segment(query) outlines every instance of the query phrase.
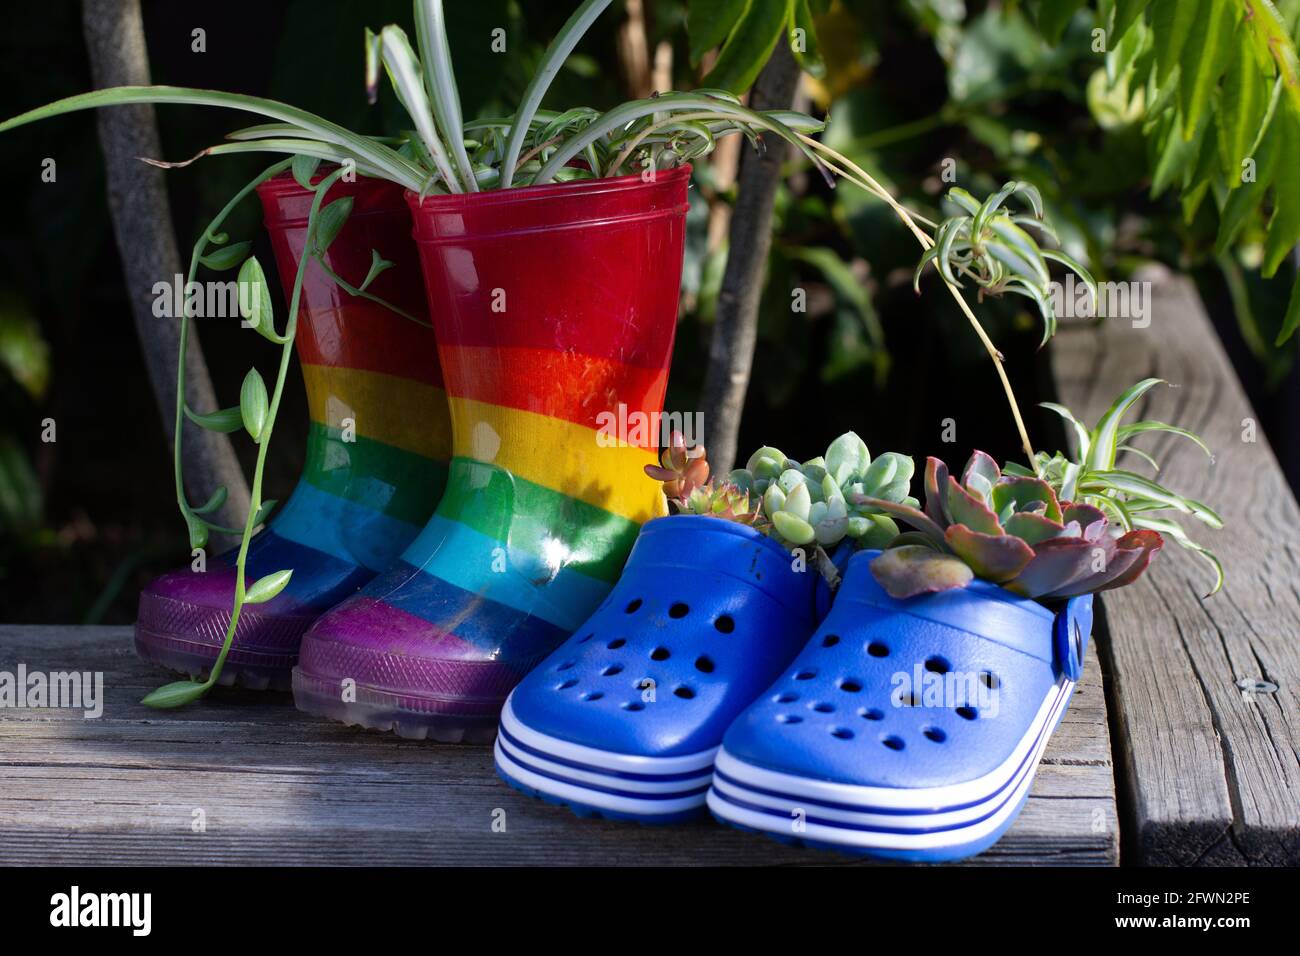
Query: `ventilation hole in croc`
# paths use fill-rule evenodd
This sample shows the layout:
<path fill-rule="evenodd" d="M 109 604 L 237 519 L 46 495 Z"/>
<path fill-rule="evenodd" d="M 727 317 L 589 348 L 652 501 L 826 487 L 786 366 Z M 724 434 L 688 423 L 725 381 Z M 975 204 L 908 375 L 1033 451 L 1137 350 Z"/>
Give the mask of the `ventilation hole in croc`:
<path fill-rule="evenodd" d="M 681 602 L 676 602 L 669 608 L 669 618 L 678 619 L 685 617 L 689 612 L 689 606 Z"/>
<path fill-rule="evenodd" d="M 911 694 L 902 695 L 899 699 L 898 706 L 903 707 L 917 707 L 921 706 L 921 698 L 912 692 Z"/>
<path fill-rule="evenodd" d="M 812 705 L 811 706 L 814 711 L 820 713 L 833 713 L 835 709 L 833 705 L 825 702 L 819 702 Z"/>
<path fill-rule="evenodd" d="M 666 648 L 661 646 L 655 648 L 650 655 L 651 659 L 657 661 L 663 661 L 669 659 L 670 655 L 670 651 Z"/>
<path fill-rule="evenodd" d="M 956 713 L 964 719 L 969 720 L 975 720 L 978 716 L 978 712 L 976 709 L 969 706 L 963 706 L 956 708 Z"/>
<path fill-rule="evenodd" d="M 576 678 L 568 678 L 561 683 L 555 688 L 558 690 L 563 690 L 568 689 L 576 685 L 578 682 Z"/>
<path fill-rule="evenodd" d="M 625 613 L 630 614 L 635 613 L 642 605 L 642 599 L 638 598 L 628 603 L 625 608 Z"/>
<path fill-rule="evenodd" d="M 689 687 L 684 685 L 674 689 L 674 695 L 682 699 L 688 700 L 694 698 L 695 694 L 693 690 Z"/>
<path fill-rule="evenodd" d="M 714 673 L 715 667 L 714 663 L 708 656 L 700 656 L 695 662 L 696 669 L 703 673 Z"/>
<path fill-rule="evenodd" d="M 884 717 L 884 712 L 876 708 L 864 708 L 859 710 L 859 713 L 864 719 L 872 721 L 881 721 Z"/>
<path fill-rule="evenodd" d="M 950 666 L 947 660 L 938 656 L 933 656 L 926 659 L 924 666 L 927 671 L 939 674 L 945 674 L 950 670 Z"/>
<path fill-rule="evenodd" d="M 830 732 L 832 736 L 838 739 L 847 740 L 852 739 L 855 735 L 850 729 L 842 727 L 835 727 Z"/>
<path fill-rule="evenodd" d="M 922 732 L 925 737 L 931 741 L 937 743 L 943 743 L 946 739 L 946 733 L 941 729 L 937 727 L 925 727 Z"/>
<path fill-rule="evenodd" d="M 574 667 L 576 663 L 574 660 L 569 660 L 562 663 L 556 667 L 556 671 L 560 672 L 568 670 Z"/>
<path fill-rule="evenodd" d="M 589 641 L 594 637 L 594 633 L 589 633 L 576 642 L 580 644 L 585 643 Z"/>
<path fill-rule="evenodd" d="M 799 699 L 799 695 L 789 692 L 784 692 L 773 698 L 774 702 L 783 704 L 795 702 Z"/>
<path fill-rule="evenodd" d="M 1001 685 L 1001 681 L 999 677 L 991 672 L 987 671 L 980 672 L 979 678 L 983 686 L 991 690 L 995 690 L 999 689 Z"/>
<path fill-rule="evenodd" d="M 840 690 L 849 693 L 857 693 L 862 690 L 862 686 L 860 682 L 850 679 L 845 679 L 840 681 L 838 685 Z"/>
<path fill-rule="evenodd" d="M 888 748 L 895 751 L 904 750 L 905 744 L 902 738 L 893 735 L 883 737 L 880 741 Z"/>
<path fill-rule="evenodd" d="M 839 643 L 840 639 L 837 635 L 829 634 L 822 638 L 821 645 L 822 647 L 827 648 L 832 647 Z"/>
<path fill-rule="evenodd" d="M 639 701 L 630 701 L 632 702 L 627 702 L 621 705 L 623 710 L 630 711 L 639 711 L 644 709 L 645 705 Z"/>
<path fill-rule="evenodd" d="M 777 716 L 777 720 L 782 723 L 791 724 L 796 724 L 802 722 L 803 718 L 801 716 L 794 714 L 781 714 Z"/>
<path fill-rule="evenodd" d="M 714 622 L 714 626 L 719 632 L 728 634 L 733 632 L 735 627 L 734 619 L 729 615 L 724 614 L 717 617 Z"/>
<path fill-rule="evenodd" d="M 589 692 L 582 695 L 582 700 L 592 702 L 600 700 L 604 697 L 604 693 L 599 691 Z"/>
<path fill-rule="evenodd" d="M 816 677 L 816 671 L 801 671 L 795 675 L 794 679 L 802 681 L 810 680 Z"/>
<path fill-rule="evenodd" d="M 618 638 L 608 643 L 607 648 L 612 650 L 616 650 L 622 647 L 626 644 L 626 640 L 622 638 Z"/>
<path fill-rule="evenodd" d="M 622 665 L 615 664 L 607 667 L 601 672 L 602 676 L 614 676 L 622 672 L 624 668 Z"/>
<path fill-rule="evenodd" d="M 888 656 L 889 652 L 889 647 L 882 642 L 877 641 L 873 641 L 868 644 L 867 650 L 870 655 L 874 657 L 881 658 Z"/>

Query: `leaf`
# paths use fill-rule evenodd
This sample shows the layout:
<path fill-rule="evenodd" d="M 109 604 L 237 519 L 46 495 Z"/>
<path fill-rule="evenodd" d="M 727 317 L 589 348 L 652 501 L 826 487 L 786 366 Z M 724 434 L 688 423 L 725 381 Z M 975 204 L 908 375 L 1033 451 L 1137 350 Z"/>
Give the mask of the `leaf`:
<path fill-rule="evenodd" d="M 1211 564 L 1215 574 L 1215 583 L 1210 594 L 1217 593 L 1223 586 L 1225 579 L 1224 569 L 1220 560 L 1214 552 L 1191 539 L 1180 525 L 1173 521 L 1147 515 L 1140 515 L 1133 518 L 1134 524 L 1141 528 L 1152 530 L 1171 538 L 1181 546 L 1200 555 Z"/>
<path fill-rule="evenodd" d="M 1089 452 L 1091 439 L 1089 431 L 1074 415 L 1069 409 L 1056 403 L 1044 402 L 1039 405 L 1054 412 L 1070 424 L 1074 432 L 1076 447 L 1076 456 L 1079 461 L 1085 461 Z"/>
<path fill-rule="evenodd" d="M 251 242 L 245 241 L 221 247 L 200 257 L 199 261 L 205 266 L 216 271 L 225 271 L 240 263 L 247 255 L 252 246 Z"/>
<path fill-rule="evenodd" d="M 1269 0 L 1243 0 L 1246 11 L 1246 24 L 1263 63 L 1270 58 L 1275 62 L 1282 84 L 1295 111 L 1300 112 L 1300 61 L 1285 22 L 1276 6 Z"/>
<path fill-rule="evenodd" d="M 1009 506 L 1013 506 L 1015 512 L 1030 510 L 1035 503 L 1042 503 L 1043 507 L 1039 512 L 1050 520 L 1057 522 L 1062 521 L 1062 514 L 1059 502 L 1051 486 L 1047 481 L 1034 477 L 1006 476 L 993 487 L 991 507 L 994 512 L 1000 514 Z"/>
<path fill-rule="evenodd" d="M 295 180 L 303 189 L 314 190 L 312 179 L 321 161 L 319 158 L 305 155 L 294 156 L 291 166 L 292 175 Z"/>
<path fill-rule="evenodd" d="M 864 441 L 854 432 L 850 431 L 836 438 L 828 448 L 825 455 L 826 469 L 829 475 L 841 486 L 847 484 L 852 477 L 863 475 L 871 463 L 869 451 Z"/>
<path fill-rule="evenodd" d="M 788 0 L 749 0 L 745 11 L 727 38 L 712 68 L 703 81 L 703 85 L 725 89 L 738 94 L 748 90 L 769 58 L 778 41 L 785 33 L 788 17 Z"/>
<path fill-rule="evenodd" d="M 962 524 L 978 532 L 994 535 L 1003 533 L 996 514 L 987 506 L 968 492 L 954 477 L 949 477 L 947 494 L 947 509 L 954 524 Z"/>
<path fill-rule="evenodd" d="M 990 488 L 1001 478 L 1001 473 L 994 459 L 982 451 L 976 450 L 972 454 L 962 475 L 961 484 L 968 487 L 971 485 L 972 477 L 979 476 Z"/>
<path fill-rule="evenodd" d="M 913 506 L 867 496 L 856 495 L 850 497 L 850 501 L 855 505 L 883 512 L 924 534 L 940 547 L 944 546 L 944 529 L 923 512 Z"/>
<path fill-rule="evenodd" d="M 905 545 L 884 551 L 869 564 L 872 575 L 891 597 L 901 600 L 927 593 L 933 593 L 966 586 L 975 577 L 972 569 L 961 559 L 949 554 L 940 553 L 922 545 Z"/>
<path fill-rule="evenodd" d="M 208 525 L 200 518 L 191 513 L 185 513 L 184 518 L 186 522 L 190 548 L 199 549 L 206 547 L 209 535 Z"/>
<path fill-rule="evenodd" d="M 820 50 L 820 45 L 808 0 L 791 0 L 789 16 L 789 36 L 792 52 L 796 61 L 804 71 L 817 78 L 823 78 L 827 69 Z"/>
<path fill-rule="evenodd" d="M 444 145 L 435 125 L 430 102 L 424 85 L 421 65 L 404 31 L 393 23 L 382 28 L 379 38 L 382 60 L 399 100 L 413 120 L 421 141 L 450 192 L 461 193 L 464 189 L 452 167 Z"/>
<path fill-rule="evenodd" d="M 1118 436 L 1121 420 L 1133 404 L 1150 389 L 1159 384 L 1166 384 L 1163 379 L 1147 378 L 1135 384 L 1123 392 L 1103 415 L 1091 434 L 1090 446 L 1088 454 L 1083 463 L 1090 472 L 1112 468 L 1114 464 L 1118 442 Z"/>
<path fill-rule="evenodd" d="M 379 254 L 377 250 L 372 249 L 372 260 L 370 268 L 364 280 L 359 287 L 360 291 L 365 291 L 376 278 L 385 271 L 394 266 L 393 262 L 385 259 Z"/>
<path fill-rule="evenodd" d="M 805 519 L 786 511 L 778 511 L 772 517 L 773 525 L 785 540 L 795 545 L 805 545 L 812 542 L 815 537 L 815 530 Z"/>
<path fill-rule="evenodd" d="M 1040 0 L 1037 17 L 1038 28 L 1049 44 L 1055 45 L 1059 43 L 1071 19 L 1083 4 L 1083 0 Z"/>
<path fill-rule="evenodd" d="M 1034 551 L 1023 539 L 1007 534 L 983 534 L 972 530 L 964 525 L 958 524 L 949 527 L 945 533 L 945 541 L 955 554 L 959 557 L 981 578 L 998 583 L 1013 579 L 1034 556 Z"/>
<path fill-rule="evenodd" d="M 1213 460 L 1213 454 L 1204 441 L 1196 434 L 1188 430 L 1162 422 L 1153 420 L 1145 420 L 1120 427 L 1117 436 L 1117 441 L 1124 442 L 1134 435 L 1155 431 L 1172 433 L 1186 438 L 1194 442 Z"/>
<path fill-rule="evenodd" d="M 195 514 L 209 514 L 219 509 L 225 502 L 228 496 L 228 492 L 226 486 L 219 486 L 214 491 L 205 504 L 199 507 L 192 509 Z"/>
<path fill-rule="evenodd" d="M 1275 275 L 1281 264 L 1300 240 L 1300 174 L 1295 165 L 1300 154 L 1300 114 L 1287 100 L 1277 111 L 1274 124 L 1281 123 L 1279 151 L 1285 165 L 1283 171 L 1275 180 L 1273 186 L 1273 214 L 1269 221 L 1261 272 L 1262 277 L 1269 278 Z"/>
<path fill-rule="evenodd" d="M 203 428 L 216 432 L 229 433 L 239 430 L 242 426 L 242 417 L 239 407 L 233 407 L 206 414 L 195 413 L 186 405 L 183 410 L 186 418 Z"/>
<path fill-rule="evenodd" d="M 263 501 L 253 521 L 252 526 L 255 527 L 265 523 L 270 514 L 278 502 L 276 499 L 268 499 Z"/>
<path fill-rule="evenodd" d="M 705 53 L 724 42 L 747 7 L 749 0 L 689 0 L 686 26 L 689 44 L 689 61 L 692 66 L 698 66 Z"/>
<path fill-rule="evenodd" d="M 1180 69 L 1179 91 L 1184 140 L 1190 140 L 1196 131 L 1203 115 L 1236 47 L 1240 46 L 1236 32 L 1237 4 L 1231 0 L 1180 0 L 1183 7 L 1196 8 L 1186 41 L 1179 55 Z"/>
<path fill-rule="evenodd" d="M 245 261 L 238 274 L 238 295 L 240 310 L 246 322 L 262 336 L 272 341 L 278 340 L 274 327 L 274 316 L 269 284 L 262 268 L 256 257 L 250 257 Z"/>
<path fill-rule="evenodd" d="M 245 592 L 245 604 L 254 604 L 267 602 L 280 593 L 288 583 L 293 573 L 291 568 L 270 573 L 260 578 Z"/>
<path fill-rule="evenodd" d="M 209 688 L 208 683 L 184 680 L 167 684 L 154 690 L 140 700 L 143 705 L 159 709 L 169 709 L 185 705 L 197 699 L 205 694 Z"/>
<path fill-rule="evenodd" d="M 1275 346 L 1280 347 L 1290 339 L 1300 325 L 1300 274 L 1293 285 L 1289 302 L 1281 328 L 1275 341 Z"/>
<path fill-rule="evenodd" d="M 1181 54 L 1199 14 L 1199 3 L 1195 0 L 1155 0 L 1151 5 L 1151 23 L 1157 70 L 1157 81 L 1162 85 L 1167 81 L 1172 71 L 1179 63 Z"/>
<path fill-rule="evenodd" d="M 1149 4 L 1150 0 L 1115 0 L 1115 26 L 1109 45 L 1113 48 L 1118 41 L 1126 35 L 1129 29 L 1138 19 Z"/>
<path fill-rule="evenodd" d="M 1250 150 L 1259 133 L 1270 96 L 1269 81 L 1259 69 L 1255 59 L 1243 44 L 1236 43 L 1223 85 L 1221 107 L 1218 116 L 1218 142 L 1221 170 L 1230 190 L 1241 186 L 1241 162 L 1249 156 Z"/>
<path fill-rule="evenodd" d="M 255 367 L 250 369 L 242 383 L 240 397 L 240 409 L 241 419 L 245 429 L 256 443 L 260 443 L 266 423 L 269 405 L 267 391 L 262 377 Z"/>
<path fill-rule="evenodd" d="M 439 126 L 455 161 L 462 187 L 469 192 L 478 192 L 477 180 L 464 143 L 463 118 L 448 38 L 442 0 L 415 0 L 415 22 L 418 42 L 423 60 L 423 73 L 426 87 Z"/>
<path fill-rule="evenodd" d="M 1137 500 L 1145 499 L 1190 515 L 1216 529 L 1223 528 L 1223 520 L 1217 513 L 1201 502 L 1179 495 L 1149 479 L 1128 471 L 1113 469 L 1089 473 L 1083 485 L 1086 491 L 1117 491 Z"/>
<path fill-rule="evenodd" d="M 353 197 L 347 196 L 331 202 L 319 211 L 314 233 L 315 245 L 318 254 L 325 253 L 347 221 L 353 207 Z"/>

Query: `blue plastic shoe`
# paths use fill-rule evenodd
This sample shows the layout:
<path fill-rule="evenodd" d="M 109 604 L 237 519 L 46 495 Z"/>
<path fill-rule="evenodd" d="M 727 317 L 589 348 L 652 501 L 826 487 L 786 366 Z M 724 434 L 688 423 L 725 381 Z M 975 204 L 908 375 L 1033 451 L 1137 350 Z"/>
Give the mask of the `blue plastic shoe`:
<path fill-rule="evenodd" d="M 720 821 L 790 842 L 849 853 L 912 861 L 943 861 L 973 855 L 994 844 L 1010 826 L 1027 798 L 1039 758 L 1066 708 L 1080 671 L 1092 624 L 1092 596 L 1070 599 L 1058 613 L 978 579 L 963 589 L 898 601 L 886 595 L 869 571 L 877 550 L 853 556 L 831 611 L 785 674 L 741 714 L 725 735 L 708 798 L 709 809 Z"/>
<path fill-rule="evenodd" d="M 497 770 L 509 785 L 579 813 L 646 822 L 676 822 L 702 813 L 718 746 L 731 721 L 786 667 L 816 626 L 819 597 L 824 610 L 827 595 L 816 570 L 795 571 L 791 553 L 773 540 L 737 523 L 710 517 L 680 515 L 648 521 L 637 540 L 619 582 L 595 614 L 518 685 L 504 707 L 495 750 Z"/>

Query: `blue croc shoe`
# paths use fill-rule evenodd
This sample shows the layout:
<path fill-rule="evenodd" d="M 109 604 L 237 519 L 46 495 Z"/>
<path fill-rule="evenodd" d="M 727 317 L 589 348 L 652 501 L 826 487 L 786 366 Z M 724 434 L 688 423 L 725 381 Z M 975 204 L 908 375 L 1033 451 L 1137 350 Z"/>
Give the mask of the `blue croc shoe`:
<path fill-rule="evenodd" d="M 725 735 L 707 800 L 710 811 L 723 822 L 809 846 L 910 861 L 941 861 L 973 855 L 995 843 L 1012 823 L 1027 797 L 1039 758 L 1065 710 L 1079 675 L 1092 624 L 1092 596 L 1072 598 L 1056 611 L 977 579 L 964 588 L 898 601 L 887 595 L 869 571 L 877 551 L 863 551 L 853 556 L 830 613 L 782 677 L 741 714 Z"/>
<path fill-rule="evenodd" d="M 816 570 L 796 570 L 791 553 L 773 540 L 740 524 L 712 517 L 681 515 L 653 520 L 644 526 L 618 583 L 597 612 L 517 686 L 504 706 L 494 753 L 499 774 L 513 787 L 584 814 L 648 822 L 673 822 L 702 813 L 718 746 L 731 721 L 785 668 L 815 629 L 819 602 L 824 609 L 828 597 Z"/>

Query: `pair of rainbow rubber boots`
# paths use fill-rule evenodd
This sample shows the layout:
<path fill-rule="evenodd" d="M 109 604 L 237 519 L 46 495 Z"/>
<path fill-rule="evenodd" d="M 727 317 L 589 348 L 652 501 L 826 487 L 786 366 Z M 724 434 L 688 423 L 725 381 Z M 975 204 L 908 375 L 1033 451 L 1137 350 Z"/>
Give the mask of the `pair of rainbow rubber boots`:
<path fill-rule="evenodd" d="M 643 522 L 667 512 L 659 487 L 642 472 L 655 458 L 655 429 L 620 436 L 615 424 L 656 416 L 662 407 L 674 337 L 690 169 L 684 166 L 647 180 L 631 177 L 419 200 L 391 184 L 366 178 L 332 187 L 327 201 L 351 195 L 354 209 L 325 255 L 329 269 L 355 285 L 368 273 L 373 249 L 396 265 L 379 275 L 368 291 L 429 323 L 431 328 L 343 290 L 313 261 L 306 270 L 296 343 L 311 416 L 305 468 L 295 490 L 249 546 L 247 580 L 292 567 L 289 586 L 270 602 L 244 607 L 220 682 L 293 690 L 299 709 L 360 725 L 446 741 L 491 740 L 508 692 L 601 604 L 615 581 Z M 193 676 L 210 672 L 230 621 L 235 571 L 232 553 L 212 560 L 207 570 L 179 569 L 151 583 L 141 595 L 135 647 L 142 658 Z M 291 283 L 304 247 L 311 193 L 284 174 L 258 187 L 280 277 Z"/>

